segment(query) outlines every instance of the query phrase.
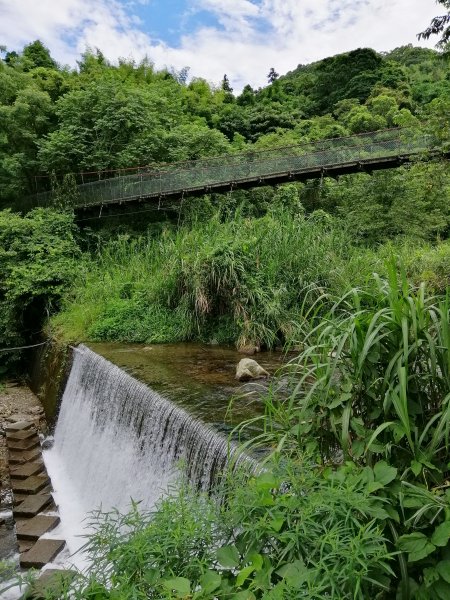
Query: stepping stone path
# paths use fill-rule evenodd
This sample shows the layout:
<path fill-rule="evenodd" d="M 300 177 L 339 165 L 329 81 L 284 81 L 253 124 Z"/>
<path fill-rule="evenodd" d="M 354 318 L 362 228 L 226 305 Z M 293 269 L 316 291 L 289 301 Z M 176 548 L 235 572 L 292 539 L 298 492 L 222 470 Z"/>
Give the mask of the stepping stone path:
<path fill-rule="evenodd" d="M 43 511 L 56 511 L 51 493 L 52 489 L 43 461 L 39 436 L 34 422 L 22 418 L 8 423 L 5 427 L 6 437 L 6 445 L 8 449 L 10 478 L 14 499 L 13 515 L 16 522 L 16 534 L 18 542 L 20 555 L 20 567 L 25 568 L 41 568 L 53 561 L 65 545 L 65 540 L 41 538 L 59 524 L 60 520 L 58 516 L 43 513 Z"/>
<path fill-rule="evenodd" d="M 48 485 L 49 481 L 48 476 L 44 474 L 39 475 L 31 476 L 25 479 L 11 479 L 11 485 L 13 492 L 16 492 L 26 494 L 36 494 L 41 491 L 44 487 Z"/>
<path fill-rule="evenodd" d="M 7 438 L 7 444 L 8 450 L 12 451 L 17 450 L 22 451 L 31 450 L 40 446 L 40 441 L 38 436 L 39 435 L 35 434 L 27 439 L 16 441 Z"/>
<path fill-rule="evenodd" d="M 9 423 L 5 428 L 6 433 L 10 432 L 19 431 L 24 431 L 32 429 L 34 426 L 33 422 L 27 421 L 16 421 L 18 422 Z"/>
<path fill-rule="evenodd" d="M 16 441 L 26 440 L 35 436 L 36 436 L 36 432 L 32 429 L 31 428 L 27 430 L 20 430 L 6 431 L 6 436 L 7 440 Z"/>
<path fill-rule="evenodd" d="M 9 464 L 24 464 L 37 459 L 41 458 L 41 450 L 38 446 L 32 450 L 28 451 L 16 451 L 9 449 Z"/>

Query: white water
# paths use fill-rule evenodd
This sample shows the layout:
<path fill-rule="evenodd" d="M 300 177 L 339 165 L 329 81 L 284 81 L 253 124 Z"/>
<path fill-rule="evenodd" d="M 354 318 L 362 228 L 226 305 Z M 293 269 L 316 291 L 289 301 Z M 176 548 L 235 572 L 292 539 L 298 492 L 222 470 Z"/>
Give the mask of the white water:
<path fill-rule="evenodd" d="M 73 365 L 63 397 L 52 449 L 45 452 L 44 457 L 55 492 L 54 497 L 59 509 L 62 524 L 53 534 L 65 537 L 70 553 L 76 552 L 85 541 L 80 535 L 86 534 L 86 515 L 100 507 L 105 511 L 115 508 L 124 513 L 129 508 L 131 499 L 141 502 L 144 509 L 152 508 L 179 474 L 178 466 L 181 461 L 190 480 L 204 490 L 211 485 L 217 473 L 223 470 L 235 448 L 230 448 L 227 439 L 177 406 L 84 346 L 75 351 Z M 84 566 L 84 559 L 78 555 L 73 562 L 80 567 Z"/>

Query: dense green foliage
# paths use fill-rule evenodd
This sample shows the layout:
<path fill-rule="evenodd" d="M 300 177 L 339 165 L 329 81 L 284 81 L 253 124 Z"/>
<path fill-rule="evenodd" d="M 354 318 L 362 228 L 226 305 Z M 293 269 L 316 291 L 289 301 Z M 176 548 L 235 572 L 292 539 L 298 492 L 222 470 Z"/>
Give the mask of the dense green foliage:
<path fill-rule="evenodd" d="M 319 600 L 323 598 L 362 599 L 385 588 L 389 580 L 391 555 L 381 531 L 372 518 L 383 510 L 382 503 L 370 489 L 374 474 L 342 472 L 321 477 L 305 462 L 292 462 L 282 466 L 274 464 L 271 470 L 245 483 L 238 479 L 228 483 L 225 502 L 220 503 L 185 490 L 161 503 L 158 511 L 150 515 L 140 515 L 137 508 L 125 517 L 115 514 L 98 515 L 95 521 L 96 531 L 88 543 L 88 550 L 96 563 L 89 575 L 78 579 L 72 587 L 75 598 L 166 599 L 170 598 L 217 599 L 233 598 L 245 600 L 260 598 L 278 600 L 303 598 Z M 60 597 L 69 597 L 63 592 Z"/>
<path fill-rule="evenodd" d="M 40 209 L 36 209 L 24 217 L 9 211 L 0 212 L 0 346 L 8 348 L 38 341 L 46 316 L 58 307 L 63 290 L 68 288 L 77 270 L 77 260 L 80 256 L 80 251 L 76 241 L 72 215 Z M 0 354 L 0 368 L 4 370 L 5 366 L 15 364 L 19 357 L 19 353 Z"/>
<path fill-rule="evenodd" d="M 217 492 L 221 500 L 203 496 L 182 485 L 151 514 L 141 514 L 136 505 L 127 516 L 114 513 L 92 515 L 95 531 L 86 545 L 92 560 L 90 570 L 47 597 L 113 599 L 168 598 L 266 600 L 299 599 L 357 599 L 446 600 L 450 592 L 450 496 L 448 488 L 450 431 L 450 298 L 428 294 L 425 285 L 410 286 L 402 270 L 391 263 L 386 278 L 376 277 L 373 289 L 353 289 L 338 299 L 328 314 L 309 314 L 303 323 L 302 351 L 287 366 L 279 382 L 275 381 L 265 401 L 264 432 L 252 444 L 276 448 L 256 476 L 230 474 Z"/>
<path fill-rule="evenodd" d="M 222 214 L 212 211 L 208 219 L 173 230 L 168 225 L 156 239 L 149 235 L 136 238 L 125 235 L 104 243 L 99 249 L 93 263 L 90 253 L 86 255 L 70 296 L 66 296 L 63 311 L 52 322 L 71 342 L 85 339 L 152 343 L 198 339 L 205 341 L 272 347 L 297 339 L 302 312 L 311 307 L 326 289 L 338 295 L 358 283 L 365 286 L 374 270 L 385 272 L 384 260 L 394 251 L 403 255 L 411 278 L 427 280 L 438 291 L 449 285 L 450 247 L 446 242 L 433 247 L 426 244 L 398 242 L 395 250 L 389 243 L 373 252 L 359 247 L 340 221 L 319 210 L 306 217 L 299 204 L 295 186 L 284 189 L 284 198 L 297 198 L 297 206 L 290 209 L 283 206 L 281 194 L 269 213 L 257 218 L 247 218 L 241 214 L 222 220 Z"/>
<path fill-rule="evenodd" d="M 8 297 L 1 324 L 3 346 L 29 341 L 33 327 L 22 325 L 27 305 L 57 305 L 60 292 L 71 278 L 76 281 L 58 323 L 66 338 L 156 342 L 195 339 L 273 346 L 295 337 L 300 309 L 327 288 L 337 294 L 353 283 L 364 283 L 387 255 L 389 243 L 400 237 L 414 240 L 400 243 L 411 276 L 420 275 L 441 291 L 447 282 L 448 248 L 445 244 L 422 251 L 423 243 L 448 237 L 450 219 L 448 164 L 417 161 L 413 166 L 381 173 L 347 176 L 340 179 L 258 189 L 189 201 L 179 214 L 170 214 L 164 225 L 145 231 L 154 214 L 146 213 L 119 225 L 120 238 L 115 240 L 114 218 L 109 236 L 102 233 L 97 243 L 93 231 L 82 236 L 83 260 L 60 275 L 58 284 L 44 291 L 30 284 L 27 300 L 17 286 L 17 302 L 22 309 L 14 309 L 8 265 L 1 272 L 3 295 Z M 382 55 L 365 48 L 300 67 L 281 77 L 273 70 L 268 87 L 255 91 L 247 85 L 239 96 L 232 95 L 228 80 L 216 87 L 200 79 L 186 81 L 186 72 L 157 71 L 148 60 L 110 65 L 99 51 L 84 53 L 75 72 L 59 66 L 39 40 L 26 46 L 22 53 L 6 53 L 0 64 L 0 204 L 12 206 L 28 194 L 53 186 L 59 210 L 69 203 L 77 177 L 66 173 L 86 171 L 83 181 L 98 177 L 96 171 L 167 162 L 310 141 L 396 126 L 417 126 L 425 119 L 430 132 L 444 148 L 449 138 L 449 85 L 447 64 L 438 52 L 406 46 Z M 58 230 L 47 248 L 60 258 L 62 241 L 77 252 L 72 236 Z M 32 253 L 22 253 L 22 269 L 34 274 L 37 267 Z M 6 213 L 4 218 L 26 227 L 33 219 Z M 50 211 L 45 218 L 50 222 L 69 218 Z M 5 253 L 10 252 L 7 236 L 2 242 Z M 173 217 L 184 226 L 177 232 Z"/>
<path fill-rule="evenodd" d="M 134 239 L 124 236 L 108 243 L 99 251 L 98 259 L 93 266 L 89 257 L 64 311 L 55 321 L 74 341 L 86 336 L 95 340 L 121 340 L 150 343 L 199 339 L 245 345 L 251 343 L 271 346 L 293 336 L 301 305 L 305 302 L 311 304 L 319 292 L 311 288 L 339 286 L 343 273 L 349 239 L 342 229 L 330 226 L 327 219 L 313 213 L 307 220 L 301 212 L 295 214 L 279 205 L 277 213 L 251 219 L 238 216 L 222 221 L 219 214 L 212 213 L 208 220 L 173 231 L 166 229 L 158 238 L 146 237 Z"/>

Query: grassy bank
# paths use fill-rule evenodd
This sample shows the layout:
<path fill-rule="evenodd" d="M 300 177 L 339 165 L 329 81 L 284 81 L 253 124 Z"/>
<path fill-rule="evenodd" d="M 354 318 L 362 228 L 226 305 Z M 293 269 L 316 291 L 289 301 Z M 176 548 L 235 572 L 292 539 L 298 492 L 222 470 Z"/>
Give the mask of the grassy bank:
<path fill-rule="evenodd" d="M 209 221 L 190 223 L 178 228 L 168 227 L 157 237 L 148 236 L 134 237 L 126 235 L 102 244 L 94 256 L 85 255 L 70 294 L 66 296 L 61 312 L 51 323 L 68 340 L 143 342 L 149 343 L 199 340 L 242 345 L 252 344 L 273 347 L 297 338 L 305 315 L 324 294 L 340 295 L 353 286 L 372 285 L 372 272 L 386 273 L 386 263 L 393 255 L 401 258 L 412 280 L 425 279 L 433 289 L 445 289 L 450 271 L 450 246 L 447 242 L 436 245 L 406 240 L 368 250 L 354 244 L 350 233 L 340 221 L 318 210 L 306 218 L 301 211 L 293 217 L 291 212 L 280 208 L 277 212 L 251 219 L 238 216 L 225 220 L 217 213 Z"/>

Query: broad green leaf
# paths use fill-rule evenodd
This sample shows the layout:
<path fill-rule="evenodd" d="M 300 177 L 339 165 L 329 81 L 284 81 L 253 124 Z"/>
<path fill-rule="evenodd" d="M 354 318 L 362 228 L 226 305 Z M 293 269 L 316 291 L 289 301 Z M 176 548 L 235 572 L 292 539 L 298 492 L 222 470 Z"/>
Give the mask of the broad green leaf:
<path fill-rule="evenodd" d="M 446 521 L 438 526 L 435 530 L 431 538 L 431 542 L 436 546 L 442 547 L 447 545 L 447 543 L 450 538 L 450 521 Z"/>
<path fill-rule="evenodd" d="M 419 462 L 414 460 L 412 461 L 411 462 L 411 469 L 415 476 L 417 476 L 421 473 L 422 469 L 422 464 Z"/>
<path fill-rule="evenodd" d="M 380 461 L 374 466 L 374 470 L 375 480 L 380 483 L 384 486 L 388 484 L 396 478 L 397 474 L 397 469 L 388 465 L 385 461 Z"/>
<path fill-rule="evenodd" d="M 256 598 L 254 594 L 250 591 L 246 590 L 233 594 L 232 599 L 235 600 L 256 600 Z"/>
<path fill-rule="evenodd" d="M 423 570 L 424 578 L 424 582 L 427 587 L 431 587 L 431 585 L 440 579 L 440 576 L 436 568 L 427 568 Z"/>
<path fill-rule="evenodd" d="M 216 555 L 219 562 L 223 567 L 228 569 L 238 567 L 240 559 L 238 549 L 233 545 L 230 545 L 221 547 L 217 550 Z"/>
<path fill-rule="evenodd" d="M 434 544 L 430 543 L 427 537 L 421 533 L 418 532 L 402 536 L 398 540 L 398 548 L 403 552 L 408 553 L 408 561 L 413 562 L 423 559 L 435 550 Z"/>
<path fill-rule="evenodd" d="M 283 578 L 289 586 L 299 589 L 303 583 L 307 580 L 308 576 L 308 570 L 304 564 L 302 560 L 298 560 L 291 563 L 284 565 L 277 570 L 276 574 Z"/>
<path fill-rule="evenodd" d="M 397 444 L 405 435 L 405 430 L 401 422 L 398 421 L 394 423 L 393 428 L 393 432 L 394 440 Z"/>
<path fill-rule="evenodd" d="M 273 519 L 269 524 L 270 528 L 277 532 L 279 532 L 281 529 L 285 521 L 284 519 L 280 518 L 276 519 Z"/>
<path fill-rule="evenodd" d="M 387 505 L 386 504 L 385 509 L 391 519 L 398 523 L 400 522 L 400 517 L 398 511 L 393 508 L 392 506 Z"/>
<path fill-rule="evenodd" d="M 449 600 L 450 596 L 450 584 L 442 579 L 432 585 L 432 590 L 434 593 L 434 598 L 441 600 Z"/>
<path fill-rule="evenodd" d="M 370 493 L 372 493 L 384 487 L 382 483 L 375 481 L 374 482 L 370 482 L 367 486 L 367 491 Z"/>
<path fill-rule="evenodd" d="M 260 570 L 262 568 L 264 559 L 262 555 L 258 553 L 254 553 L 249 556 L 249 560 L 256 570 Z"/>
<path fill-rule="evenodd" d="M 249 576 L 253 573 L 255 569 L 255 565 L 249 565 L 240 570 L 236 578 L 236 585 L 237 587 L 241 587 L 242 585 Z"/>
<path fill-rule="evenodd" d="M 188 579 L 181 577 L 177 577 L 175 578 L 163 581 L 163 585 L 166 590 L 170 592 L 175 592 L 177 598 L 182 598 L 190 594 L 190 582 Z"/>
<path fill-rule="evenodd" d="M 436 569 L 441 577 L 448 583 L 450 583 L 450 560 L 443 560 L 445 561 L 441 561 L 436 565 Z"/>
<path fill-rule="evenodd" d="M 342 405 L 342 401 L 340 397 L 337 397 L 326 407 L 330 410 L 332 410 Z"/>
<path fill-rule="evenodd" d="M 203 575 L 200 580 L 200 584 L 203 592 L 209 594 L 219 588 L 222 580 L 221 575 L 214 571 L 208 570 Z"/>
<path fill-rule="evenodd" d="M 277 487 L 278 483 L 277 479 L 275 477 L 272 473 L 268 472 L 264 472 L 258 476 L 255 481 L 255 484 L 258 490 L 269 490 Z"/>

